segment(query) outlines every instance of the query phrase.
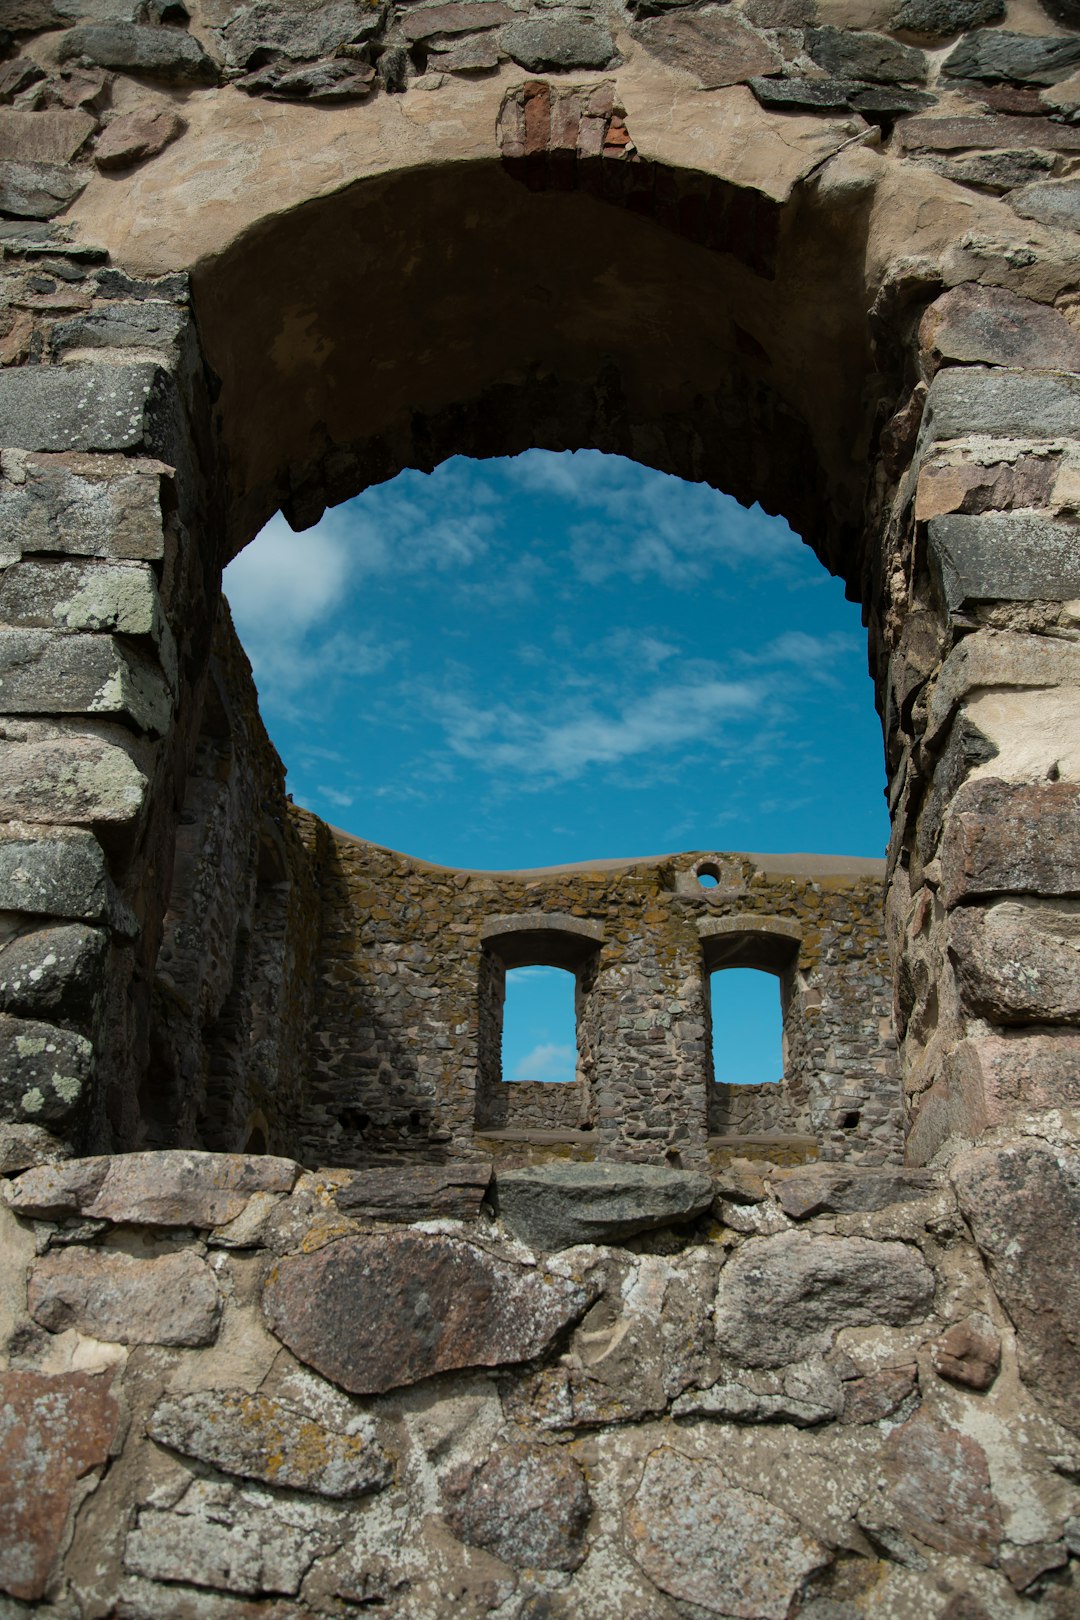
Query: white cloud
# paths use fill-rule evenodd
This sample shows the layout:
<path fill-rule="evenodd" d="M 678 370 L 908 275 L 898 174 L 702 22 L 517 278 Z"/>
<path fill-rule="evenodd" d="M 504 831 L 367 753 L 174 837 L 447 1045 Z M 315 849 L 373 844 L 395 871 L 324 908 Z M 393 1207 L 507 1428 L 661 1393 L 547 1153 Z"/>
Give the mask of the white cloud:
<path fill-rule="evenodd" d="M 575 1077 L 577 1055 L 573 1046 L 553 1043 L 541 1043 L 517 1061 L 510 1079 L 520 1081 L 530 1080 L 556 1083 L 572 1081 Z"/>
<path fill-rule="evenodd" d="M 255 635 L 279 635 L 294 639 L 324 617 L 340 600 L 350 568 L 344 519 L 331 512 L 314 528 L 301 534 L 294 533 L 280 514 L 275 515 L 255 539 L 226 567 L 223 584 L 243 639 Z"/>

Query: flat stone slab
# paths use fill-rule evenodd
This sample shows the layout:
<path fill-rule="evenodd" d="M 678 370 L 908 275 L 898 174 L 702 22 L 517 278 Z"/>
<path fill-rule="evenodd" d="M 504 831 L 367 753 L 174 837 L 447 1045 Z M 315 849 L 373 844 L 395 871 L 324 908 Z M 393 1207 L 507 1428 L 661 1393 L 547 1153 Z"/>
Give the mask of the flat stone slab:
<path fill-rule="evenodd" d="M 337 1434 L 287 1402 L 241 1390 L 216 1389 L 161 1399 L 147 1424 L 147 1434 L 160 1444 L 236 1476 L 332 1498 L 354 1497 L 378 1490 L 392 1479 L 393 1467 L 383 1448 L 361 1436 Z"/>
<path fill-rule="evenodd" d="M 712 1180 L 703 1173 L 628 1164 L 559 1162 L 498 1173 L 495 1190 L 498 1213 L 512 1233 L 531 1248 L 549 1252 L 577 1244 L 618 1242 L 637 1233 L 692 1219 L 706 1210 L 713 1200 Z"/>
<path fill-rule="evenodd" d="M 358 1171 L 335 1191 L 335 1201 L 340 1209 L 354 1215 L 386 1221 L 409 1222 L 438 1217 L 473 1220 L 477 1216 L 492 1174 L 490 1162 L 443 1166 L 374 1167 Z"/>
<path fill-rule="evenodd" d="M 846 1166 L 828 1162 L 810 1165 L 773 1171 L 770 1178 L 771 1186 L 784 1212 L 793 1219 L 803 1219 L 821 1213 L 845 1213 L 874 1211 L 891 1205 L 919 1200 L 930 1195 L 941 1179 L 931 1171 L 894 1168 Z"/>
<path fill-rule="evenodd" d="M 463 1240 L 406 1232 L 340 1239 L 314 1253 L 284 1258 L 269 1272 L 262 1305 L 269 1327 L 297 1357 L 353 1394 L 374 1394 L 415 1383 L 434 1374 L 455 1369 L 512 1364 L 540 1355 L 559 1331 L 582 1316 L 596 1294 L 586 1286 L 540 1268 L 516 1265 Z"/>
<path fill-rule="evenodd" d="M 7 1202 L 20 1215 L 55 1221 L 73 1216 L 154 1227 L 214 1228 L 238 1217 L 254 1192 L 290 1192 L 300 1172 L 293 1160 L 261 1155 L 234 1155 L 185 1150 L 160 1150 L 122 1155 L 72 1159 L 61 1165 L 40 1166 L 21 1175 L 8 1192 Z"/>
<path fill-rule="evenodd" d="M 64 367 L 44 366 L 9 367 L 0 373 L 0 444 L 35 451 L 131 451 L 158 446 L 172 384 L 166 373 L 152 361 L 127 364 L 72 364 Z"/>
<path fill-rule="evenodd" d="M 952 610 L 974 601 L 1070 600 L 1080 594 L 1080 528 L 1021 511 L 980 515 L 951 514 L 931 519 L 928 525 L 929 557 L 947 607 Z"/>

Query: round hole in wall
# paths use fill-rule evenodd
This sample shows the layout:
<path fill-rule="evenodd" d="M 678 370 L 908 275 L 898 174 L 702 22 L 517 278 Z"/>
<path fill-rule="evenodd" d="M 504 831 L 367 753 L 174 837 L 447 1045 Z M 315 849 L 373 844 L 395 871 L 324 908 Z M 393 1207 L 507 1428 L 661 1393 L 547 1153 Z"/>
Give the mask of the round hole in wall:
<path fill-rule="evenodd" d="M 839 1125 L 842 1130 L 852 1130 L 858 1127 L 861 1116 L 858 1111 L 850 1111 L 842 1114 L 839 1119 Z"/>
<path fill-rule="evenodd" d="M 720 871 L 717 863 L 710 861 L 699 863 L 695 870 L 695 875 L 700 886 L 709 889 L 717 887 L 720 881 Z"/>

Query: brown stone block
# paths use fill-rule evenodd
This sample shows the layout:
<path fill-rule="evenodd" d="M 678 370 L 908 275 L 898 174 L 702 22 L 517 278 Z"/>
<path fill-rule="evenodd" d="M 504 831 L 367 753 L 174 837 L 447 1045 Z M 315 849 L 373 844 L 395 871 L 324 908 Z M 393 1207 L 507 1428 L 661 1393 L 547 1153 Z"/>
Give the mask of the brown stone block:
<path fill-rule="evenodd" d="M 127 168 L 156 155 L 185 131 L 186 124 L 171 108 L 150 106 L 135 109 L 112 120 L 97 142 L 94 151 L 94 160 L 100 170 L 111 171 Z"/>
<path fill-rule="evenodd" d="M 993 777 L 965 783 L 956 795 L 947 818 L 941 852 L 942 898 L 947 908 L 979 895 L 1026 893 L 1049 896 L 1080 894 L 1080 785 L 1066 782 L 1012 784 Z"/>
<path fill-rule="evenodd" d="M 27 1371 L 0 1371 L 0 1589 L 29 1602 L 44 1597 L 52 1566 L 62 1543 L 75 1483 L 92 1470 L 105 1464 L 119 1423 L 119 1407 L 110 1392 L 110 1377 L 76 1373 L 49 1375 Z"/>
<path fill-rule="evenodd" d="M 945 1379 L 978 1390 L 989 1389 L 997 1376 L 1001 1359 L 1001 1340 L 990 1319 L 980 1313 L 973 1313 L 962 1321 L 954 1324 L 931 1344 L 931 1359 L 936 1372 Z"/>
<path fill-rule="evenodd" d="M 26 162 L 67 163 L 76 153 L 96 127 L 98 121 L 89 114 L 80 110 L 51 110 L 32 112 L 2 108 L 0 112 L 0 160 L 12 159 Z"/>
<path fill-rule="evenodd" d="M 216 1338 L 222 1302 L 211 1270 L 195 1253 L 184 1250 L 154 1259 L 135 1259 L 119 1252 L 70 1248 L 48 1253 L 32 1267 L 28 1290 L 28 1308 L 33 1319 L 55 1333 L 71 1328 L 100 1339 L 125 1344 L 208 1345 Z"/>
<path fill-rule="evenodd" d="M 375 1167 L 353 1173 L 335 1192 L 335 1200 L 339 1208 L 351 1214 L 380 1220 L 409 1222 L 438 1217 L 461 1219 L 475 1219 L 491 1178 L 491 1163 L 484 1162 L 453 1166 L 411 1166 Z"/>
<path fill-rule="evenodd" d="M 844 1381 L 843 1387 L 844 1405 L 840 1421 L 846 1425 L 860 1425 L 879 1422 L 892 1415 L 915 1391 L 918 1385 L 918 1366 L 913 1363 L 901 1367 L 885 1368 L 874 1373 Z"/>
<path fill-rule="evenodd" d="M 996 1023 L 1080 1023 L 1080 914 L 1048 907 L 1007 902 L 986 908 L 960 908 L 949 917 L 948 950 L 964 1005 L 969 1010 Z"/>
<path fill-rule="evenodd" d="M 1028 1139 L 1010 1146 L 977 1148 L 959 1157 L 952 1170 L 958 1201 L 989 1268 L 994 1288 L 1016 1328 L 1021 1378 L 1064 1427 L 1080 1433 L 1080 1246 L 1080 1152 L 1055 1148 L 1040 1140 Z"/>
<path fill-rule="evenodd" d="M 562 1448 L 520 1444 L 499 1449 L 476 1467 L 465 1464 L 452 1471 L 443 1483 L 443 1502 L 447 1525 L 460 1540 L 486 1549 L 515 1569 L 536 1568 L 572 1571 L 582 1563 L 587 1551 L 585 1533 L 592 1509 L 586 1478 L 578 1463 Z"/>
<path fill-rule="evenodd" d="M 942 1075 L 922 1097 L 906 1147 L 910 1164 L 927 1163 L 950 1137 L 976 1141 L 989 1130 L 1024 1115 L 1080 1106 L 1080 1037 L 1069 1034 L 1016 1034 L 975 1036 L 959 1042 L 946 1057 Z"/>
<path fill-rule="evenodd" d="M 930 117 L 914 116 L 898 121 L 896 131 L 904 151 L 932 150 L 945 151 L 968 149 L 1013 149 L 1021 146 L 1054 151 L 1080 151 L 1080 129 L 1052 122 L 1047 118 L 1015 116 Z"/>
<path fill-rule="evenodd" d="M 1070 371 L 1080 370 L 1080 339 L 1059 311 L 1004 289 L 962 283 L 945 293 L 924 312 L 919 329 L 919 343 L 934 369 L 944 361 Z"/>
<path fill-rule="evenodd" d="M 291 1160 L 265 1155 L 222 1154 L 184 1150 L 162 1150 L 70 1160 L 62 1165 L 40 1167 L 20 1177 L 8 1192 L 7 1201 L 18 1214 L 36 1218 L 59 1219 L 73 1216 L 154 1227 L 180 1227 L 211 1228 L 232 1220 L 242 1213 L 254 1192 L 290 1192 L 300 1168 Z"/>
<path fill-rule="evenodd" d="M 972 1558 L 985 1565 L 996 1564 L 1002 1532 L 1001 1516 L 992 1494 L 986 1457 L 979 1443 L 951 1429 L 939 1426 L 923 1409 L 890 1434 L 885 1447 L 885 1471 L 889 1486 L 888 1505 L 898 1516 L 902 1527 L 922 1543 L 947 1554 Z"/>

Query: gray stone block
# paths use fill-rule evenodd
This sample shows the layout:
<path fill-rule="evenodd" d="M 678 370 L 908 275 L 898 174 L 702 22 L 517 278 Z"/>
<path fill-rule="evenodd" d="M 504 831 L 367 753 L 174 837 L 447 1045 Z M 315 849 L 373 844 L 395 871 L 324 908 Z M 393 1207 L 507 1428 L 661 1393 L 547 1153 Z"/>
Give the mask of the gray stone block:
<path fill-rule="evenodd" d="M 161 506 L 162 465 L 91 456 L 16 456 L 4 454 L 4 476 L 0 481 L 0 551 L 21 554 L 44 552 L 126 559 L 159 560 L 164 552 Z"/>
<path fill-rule="evenodd" d="M 137 562 L 73 562 L 59 563 L 27 560 L 8 567 L 0 577 L 0 625 L 24 628 L 45 628 L 66 631 L 110 631 L 135 636 L 161 637 L 162 623 L 156 579 L 148 564 Z"/>
<path fill-rule="evenodd" d="M 704 1174 L 651 1166 L 603 1163 L 554 1163 L 498 1173 L 495 1188 L 498 1213 L 515 1236 L 534 1249 L 549 1252 L 581 1243 L 611 1243 L 648 1230 L 695 1218 L 710 1206 L 713 1194 L 711 1179 Z"/>
<path fill-rule="evenodd" d="M 51 740 L 31 741 L 0 740 L 0 817 L 37 823 L 131 825 L 141 813 L 147 785 L 147 779 L 126 750 L 96 737 L 71 735 Z"/>
<path fill-rule="evenodd" d="M 40 629 L 0 629 L 0 708 L 10 714 L 90 714 L 126 717 L 148 734 L 163 734 L 171 721 L 172 699 L 161 668 L 109 636 L 51 633 Z"/>
<path fill-rule="evenodd" d="M 9 159 L 0 161 L 0 212 L 26 219 L 47 220 L 58 214 L 83 191 L 89 177 L 87 173 L 66 165 Z"/>
<path fill-rule="evenodd" d="M 36 927 L 16 936 L 0 952 L 0 1011 L 17 1016 L 37 1018 L 56 1018 L 84 1023 L 91 1019 L 100 994 L 108 937 L 102 930 L 86 924 L 76 923 L 56 926 Z"/>
<path fill-rule="evenodd" d="M 385 17 L 385 5 L 365 6 L 353 0 L 340 0 L 310 8 L 279 4 L 271 0 L 257 0 L 256 4 L 239 7 L 222 30 L 227 65 L 232 68 L 253 68 L 274 55 L 295 61 L 312 60 L 335 54 L 342 45 L 360 43 L 372 38 L 379 32 Z"/>
<path fill-rule="evenodd" d="M 54 1127 L 68 1123 L 78 1109 L 93 1071 L 93 1047 L 83 1035 L 45 1023 L 0 1016 L 0 1116 L 4 1121 Z"/>
<path fill-rule="evenodd" d="M 25 366 L 0 370 L 0 444 L 34 451 L 154 451 L 167 449 L 169 407 L 174 386 L 164 369 L 150 361 L 126 365 Z"/>
<path fill-rule="evenodd" d="M 108 873 L 104 852 L 92 832 L 80 829 L 12 823 L 0 830 L 0 910 L 109 924 L 121 932 L 132 936 L 138 929 L 129 910 L 118 900 Z"/>
<path fill-rule="evenodd" d="M 52 341 L 54 351 L 62 355 L 74 350 L 131 348 L 171 350 L 176 347 L 189 318 L 185 310 L 159 300 L 146 300 L 136 303 L 118 304 L 91 311 L 57 323 L 53 328 Z"/>
<path fill-rule="evenodd" d="M 1020 512 L 970 516 L 954 514 L 933 519 L 928 523 L 929 556 L 946 605 L 951 611 L 973 601 L 1069 600 L 1080 596 L 1080 526 Z"/>
<path fill-rule="evenodd" d="M 513 60 L 528 71 L 551 69 L 600 69 L 611 65 L 617 54 L 615 44 L 607 28 L 594 20 L 568 10 L 524 17 L 502 29 L 502 45 Z"/>
<path fill-rule="evenodd" d="M 946 76 L 992 83 L 1003 81 L 1048 86 L 1068 77 L 1080 62 L 1080 39 L 1072 36 L 1039 36 L 994 29 L 975 31 L 963 39 L 943 64 L 942 71 Z"/>
<path fill-rule="evenodd" d="M 890 28 L 932 38 L 940 38 L 965 32 L 983 25 L 1000 21 L 1005 15 L 1005 0 L 906 0 L 890 21 Z"/>
<path fill-rule="evenodd" d="M 178 84 L 214 83 L 218 76 L 217 67 L 194 36 L 178 28 L 145 26 L 127 22 L 111 22 L 79 26 L 71 29 L 60 40 L 57 51 L 60 62 L 86 59 L 96 66 L 122 70 Z"/>
<path fill-rule="evenodd" d="M 940 859 L 944 878 L 940 894 L 946 908 L 978 897 L 1000 894 L 1067 896 L 1080 895 L 1080 786 L 1066 781 L 1016 784 L 991 777 L 966 782 L 957 792 L 946 823 Z"/>
<path fill-rule="evenodd" d="M 1007 200 L 1018 214 L 1053 228 L 1063 228 L 1080 232 L 1080 178 L 1058 181 L 1036 181 L 1017 190 Z"/>
<path fill-rule="evenodd" d="M 969 366 L 944 368 L 934 379 L 927 397 L 920 435 L 920 452 L 932 443 L 978 434 L 1035 440 L 1060 437 L 1080 437 L 1080 377 Z"/>
<path fill-rule="evenodd" d="M 924 83 L 927 76 L 926 59 L 923 52 L 876 33 L 833 27 L 809 29 L 807 36 L 808 49 L 814 61 L 829 74 L 880 83 Z"/>

